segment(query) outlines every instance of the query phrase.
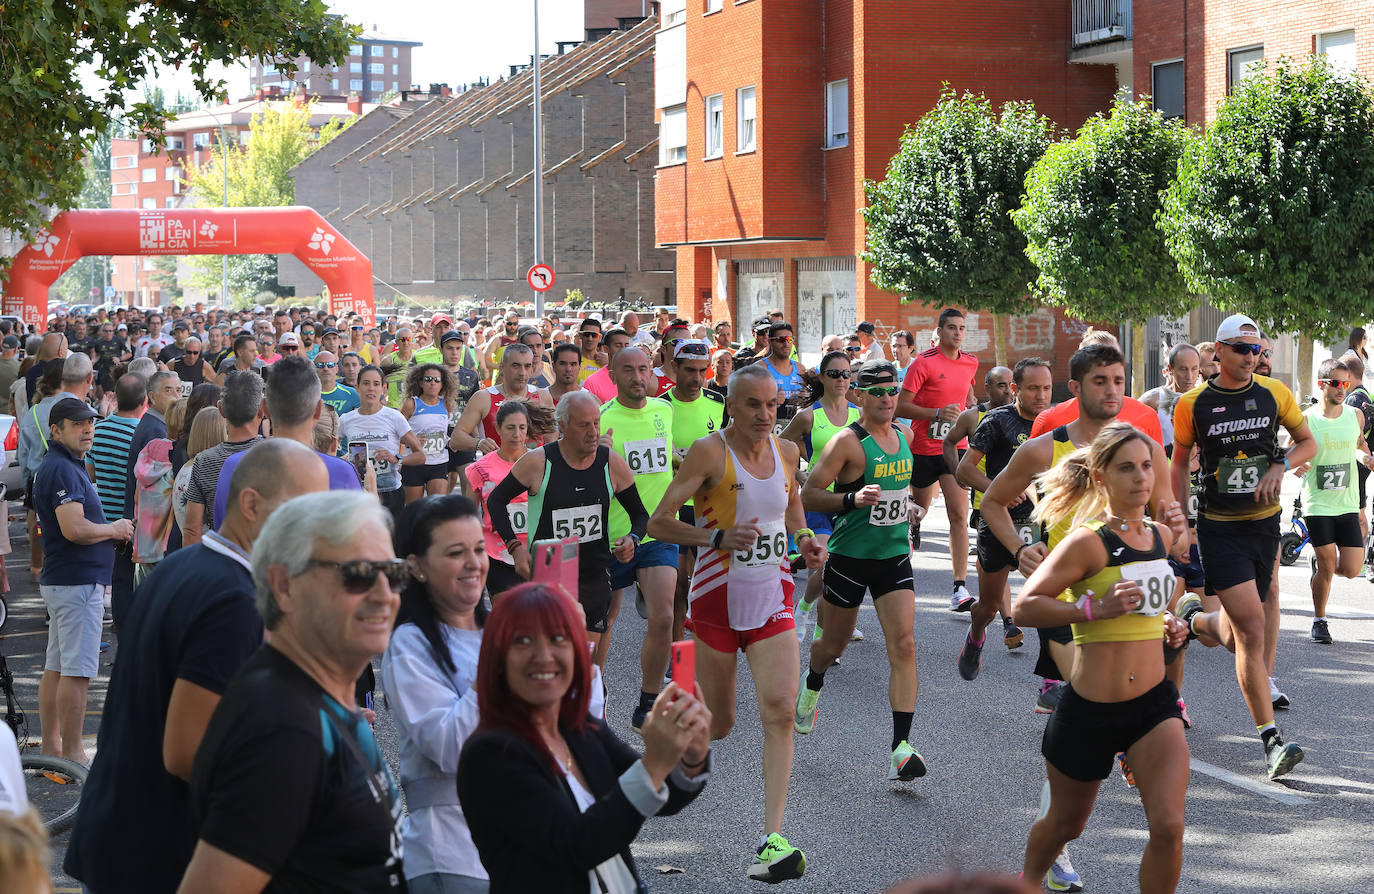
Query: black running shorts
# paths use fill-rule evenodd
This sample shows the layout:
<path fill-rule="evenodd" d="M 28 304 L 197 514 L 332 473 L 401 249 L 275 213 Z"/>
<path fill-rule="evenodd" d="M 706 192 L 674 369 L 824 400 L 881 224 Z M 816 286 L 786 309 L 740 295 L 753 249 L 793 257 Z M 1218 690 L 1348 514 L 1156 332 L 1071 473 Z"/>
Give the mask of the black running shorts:
<path fill-rule="evenodd" d="M 1197 527 L 1199 552 L 1206 580 L 1206 594 L 1213 595 L 1249 581 L 1254 581 L 1261 601 L 1265 601 L 1272 579 L 1279 546 L 1279 512 L 1264 519 L 1220 521 L 1199 517 Z"/>
<path fill-rule="evenodd" d="M 1042 741 L 1042 754 L 1049 763 L 1066 776 L 1082 782 L 1100 781 L 1110 775 L 1116 754 L 1127 750 L 1162 722 L 1182 716 L 1178 703 L 1179 694 L 1173 682 L 1166 677 L 1155 687 L 1138 697 L 1124 702 L 1108 703 L 1093 702 L 1079 696 L 1069 684 L 1046 726 Z"/>
<path fill-rule="evenodd" d="M 1349 513 L 1338 516 L 1304 516 L 1312 546 L 1323 546 L 1333 543 L 1342 548 L 1362 548 L 1363 546 L 1358 513 Z"/>
<path fill-rule="evenodd" d="M 901 590 L 914 590 L 914 583 L 909 553 L 885 559 L 854 558 L 830 553 L 823 570 L 823 593 L 826 601 L 840 607 L 852 609 L 861 606 L 866 591 L 871 593 L 875 601 L 885 594 Z"/>

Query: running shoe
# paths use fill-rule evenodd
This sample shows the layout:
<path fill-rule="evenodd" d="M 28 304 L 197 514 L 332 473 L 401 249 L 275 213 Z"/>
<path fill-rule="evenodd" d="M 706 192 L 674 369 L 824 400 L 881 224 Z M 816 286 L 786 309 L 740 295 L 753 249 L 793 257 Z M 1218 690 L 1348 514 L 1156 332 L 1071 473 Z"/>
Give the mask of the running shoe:
<path fill-rule="evenodd" d="M 1192 727 L 1188 710 L 1188 706 L 1182 698 L 1179 698 L 1177 702 L 1181 715 L 1181 719 L 1186 729 L 1190 729 Z"/>
<path fill-rule="evenodd" d="M 1119 770 L 1126 785 L 1133 788 L 1136 784 L 1133 774 L 1128 765 L 1126 759 L 1124 752 L 1118 752 L 1115 757 Z"/>
<path fill-rule="evenodd" d="M 966 612 L 970 611 L 976 600 L 964 585 L 960 585 L 953 588 L 950 600 L 950 611 L 955 612 Z"/>
<path fill-rule="evenodd" d="M 1035 713 L 1048 714 L 1053 713 L 1062 698 L 1065 683 L 1056 680 L 1053 685 L 1043 688 L 1036 701 L 1035 708 Z"/>
<path fill-rule="evenodd" d="M 1289 709 L 1291 702 L 1287 695 L 1278 689 L 1275 677 L 1270 677 L 1269 682 L 1272 704 L 1274 709 Z"/>
<path fill-rule="evenodd" d="M 1285 743 L 1280 735 L 1275 734 L 1265 746 L 1267 770 L 1270 779 L 1275 779 L 1290 772 L 1305 756 L 1301 748 L 1294 743 Z"/>
<path fill-rule="evenodd" d="M 1003 623 L 1004 641 L 1007 650 L 1019 648 L 1023 643 L 1024 639 L 1024 633 L 1020 627 L 1013 622 L 1004 619 Z"/>
<path fill-rule="evenodd" d="M 771 833 L 757 852 L 754 859 L 747 872 L 748 878 L 772 884 L 802 877 L 806 867 L 806 858 L 801 850 L 792 846 L 779 833 Z"/>
<path fill-rule="evenodd" d="M 892 752 L 888 777 L 888 781 L 901 781 L 906 782 L 926 775 L 927 768 L 921 755 L 910 746 L 904 739 Z"/>
<path fill-rule="evenodd" d="M 797 699 L 794 717 L 794 729 L 800 734 L 809 734 L 813 729 L 818 716 L 818 703 L 821 692 L 810 690 L 806 685 L 805 676 L 803 676 Z"/>
<path fill-rule="evenodd" d="M 1046 876 L 1045 882 L 1048 888 L 1053 891 L 1064 892 L 1079 892 L 1084 891 L 1080 876 L 1072 866 L 1066 848 L 1059 853 Z"/>
<path fill-rule="evenodd" d="M 856 626 L 851 636 L 851 641 L 862 641 L 864 638 L 864 633 L 858 628 Z"/>
<path fill-rule="evenodd" d="M 1314 619 L 1310 634 L 1311 640 L 1316 643 L 1329 644 L 1333 642 L 1328 626 L 1327 619 Z"/>
<path fill-rule="evenodd" d="M 1192 621 L 1195 615 L 1202 611 L 1202 600 L 1196 593 L 1188 592 L 1177 602 L 1175 615 L 1187 625 L 1189 630 L 1188 636 L 1190 640 L 1198 638 L 1192 627 Z"/>
<path fill-rule="evenodd" d="M 976 645 L 971 641 L 971 630 L 966 636 L 965 642 L 957 658 L 957 668 L 960 675 L 965 681 L 973 681 L 981 672 L 983 644 Z"/>
<path fill-rule="evenodd" d="M 909 525 L 909 540 L 910 546 L 913 551 L 919 551 L 921 543 L 921 531 L 919 523 Z"/>

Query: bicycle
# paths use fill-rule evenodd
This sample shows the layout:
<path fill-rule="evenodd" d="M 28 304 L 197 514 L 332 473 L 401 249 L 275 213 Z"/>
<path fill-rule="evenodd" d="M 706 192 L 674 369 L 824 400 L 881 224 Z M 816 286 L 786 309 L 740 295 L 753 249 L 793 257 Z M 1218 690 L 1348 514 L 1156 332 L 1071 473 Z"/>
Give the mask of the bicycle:
<path fill-rule="evenodd" d="M 13 686 L 13 676 L 3 655 L 0 655 L 0 687 L 5 699 L 4 722 L 10 727 L 21 747 L 20 758 L 28 800 L 38 812 L 50 836 L 61 834 L 74 824 L 82 792 L 88 776 L 88 768 L 64 758 L 43 754 L 28 747 L 28 727 L 25 715 L 16 698 Z"/>
<path fill-rule="evenodd" d="M 1285 566 L 1290 566 L 1296 563 L 1304 547 L 1309 543 L 1310 539 L 1307 527 L 1302 519 L 1301 496 L 1294 500 L 1289 532 L 1282 535 L 1280 542 L 1280 563 Z"/>

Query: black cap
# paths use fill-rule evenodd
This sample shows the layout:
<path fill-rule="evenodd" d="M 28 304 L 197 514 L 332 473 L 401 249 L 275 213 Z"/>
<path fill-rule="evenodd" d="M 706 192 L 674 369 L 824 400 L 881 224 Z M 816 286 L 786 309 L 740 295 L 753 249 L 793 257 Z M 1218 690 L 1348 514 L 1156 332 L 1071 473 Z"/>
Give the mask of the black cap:
<path fill-rule="evenodd" d="M 92 418 L 97 415 L 96 411 L 83 401 L 75 398 L 65 398 L 54 403 L 50 409 L 49 418 L 49 425 L 56 424 L 64 420 L 81 421 Z"/>
<path fill-rule="evenodd" d="M 865 362 L 860 368 L 855 387 L 866 387 L 875 385 L 899 383 L 897 367 L 890 361 L 883 359 L 874 359 Z"/>
<path fill-rule="evenodd" d="M 0 343 L 4 349 L 16 349 L 21 346 L 19 339 L 13 335 L 6 335 Z"/>
<path fill-rule="evenodd" d="M 440 338 L 440 346 L 451 341 L 462 342 L 464 337 L 458 332 L 451 329 Z"/>
<path fill-rule="evenodd" d="M 868 335 L 873 335 L 875 331 L 874 324 L 868 321 L 862 321 L 857 325 L 856 330 L 857 332 L 861 332 Z"/>
<path fill-rule="evenodd" d="M 762 316 L 754 320 L 751 327 L 751 331 L 755 334 L 768 331 L 773 321 L 767 316 Z"/>
<path fill-rule="evenodd" d="M 325 327 L 320 334 L 323 339 L 324 336 L 333 335 L 338 336 L 341 334 L 337 328 L 331 327 Z"/>
<path fill-rule="evenodd" d="M 182 330 L 189 331 L 189 324 L 182 320 L 177 320 L 172 326 L 172 331 Z"/>

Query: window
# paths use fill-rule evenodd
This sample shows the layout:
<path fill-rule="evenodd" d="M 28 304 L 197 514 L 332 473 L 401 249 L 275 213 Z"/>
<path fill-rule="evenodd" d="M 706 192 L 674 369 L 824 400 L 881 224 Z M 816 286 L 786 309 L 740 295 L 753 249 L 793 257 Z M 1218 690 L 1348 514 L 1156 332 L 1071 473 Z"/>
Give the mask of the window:
<path fill-rule="evenodd" d="M 399 73 L 399 64 L 392 64 L 391 69 L 391 74 L 396 77 Z"/>
<path fill-rule="evenodd" d="M 368 67 L 368 74 L 381 75 L 385 74 L 386 67 L 384 63 L 370 63 Z"/>
<path fill-rule="evenodd" d="M 380 57 L 385 55 L 385 47 L 374 45 L 369 48 L 370 52 L 369 54 L 374 57 Z"/>
<path fill-rule="evenodd" d="M 663 109 L 661 114 L 660 131 L 660 164 L 665 165 L 685 162 L 687 141 L 686 132 L 686 105 L 679 106 Z"/>
<path fill-rule="evenodd" d="M 752 152 L 756 147 L 755 129 L 756 123 L 756 112 L 755 87 L 749 86 L 737 90 L 737 152 Z"/>
<path fill-rule="evenodd" d="M 350 44 L 349 54 L 355 56 L 361 56 L 363 53 L 363 48 L 361 44 Z"/>
<path fill-rule="evenodd" d="M 722 0 L 705 0 L 705 7 L 704 14 L 708 14 L 721 11 L 723 5 Z"/>
<path fill-rule="evenodd" d="M 179 136 L 169 136 L 167 139 L 167 149 L 172 150 L 184 150 L 184 138 Z"/>
<path fill-rule="evenodd" d="M 145 198 L 141 200 L 141 209 L 150 210 L 157 208 L 156 199 L 152 198 Z"/>
<path fill-rule="evenodd" d="M 848 83 L 846 79 L 829 82 L 826 86 L 826 147 L 830 148 L 847 146 L 849 127 L 848 122 L 849 104 Z"/>
<path fill-rule="evenodd" d="M 362 79 L 350 79 L 349 84 L 349 90 L 356 92 L 360 92 L 363 88 L 363 83 Z"/>
<path fill-rule="evenodd" d="M 339 78 L 332 78 L 331 81 L 331 89 L 334 91 L 338 91 L 340 83 Z"/>
<path fill-rule="evenodd" d="M 177 199 L 173 196 L 169 196 L 164 198 L 164 208 L 172 208 L 176 207 Z"/>
<path fill-rule="evenodd" d="M 174 166 L 168 166 L 164 171 L 164 178 L 168 181 L 179 181 L 182 171 L 180 167 Z"/>
<path fill-rule="evenodd" d="M 299 74 L 308 75 L 311 70 L 311 63 L 309 59 L 304 59 L 299 67 Z"/>
<path fill-rule="evenodd" d="M 381 93 L 385 88 L 384 81 L 374 80 L 370 82 L 370 91 L 374 93 Z"/>
<path fill-rule="evenodd" d="M 144 154 L 151 154 L 153 151 L 153 139 L 143 139 L 141 142 L 140 151 Z"/>
<path fill-rule="evenodd" d="M 145 168 L 141 170 L 141 178 L 142 182 L 154 182 L 156 179 L 156 168 Z"/>
<path fill-rule="evenodd" d="M 1182 59 L 1168 62 L 1156 63 L 1152 65 L 1152 81 L 1151 90 L 1154 109 L 1158 111 L 1166 118 L 1183 118 L 1185 114 L 1184 83 L 1184 68 Z"/>
<path fill-rule="evenodd" d="M 392 58 L 399 58 L 399 47 L 394 46 L 391 48 L 392 52 Z"/>
<path fill-rule="evenodd" d="M 1354 30 L 1343 31 L 1317 35 L 1316 42 L 1317 54 L 1325 56 L 1334 70 L 1353 74 L 1356 70 L 1356 47 Z"/>
<path fill-rule="evenodd" d="M 398 82 L 392 80 L 390 87 L 392 91 L 398 91 Z"/>
<path fill-rule="evenodd" d="M 208 147 L 210 143 L 210 134 L 205 132 L 193 134 L 193 148 L 198 149 L 202 149 Z"/>
<path fill-rule="evenodd" d="M 181 192 L 181 180 L 174 180 L 172 183 L 172 191 L 173 195 L 179 195 Z"/>
<path fill-rule="evenodd" d="M 660 4 L 660 13 L 663 28 L 671 27 L 685 21 L 686 15 L 686 0 L 663 0 Z"/>
<path fill-rule="evenodd" d="M 1262 46 L 1228 51 L 1228 95 L 1246 79 L 1252 75 L 1264 71 L 1264 50 Z"/>
<path fill-rule="evenodd" d="M 705 98 L 705 158 L 716 158 L 722 156 L 723 146 L 723 97 L 720 93 Z"/>
<path fill-rule="evenodd" d="M 361 73 L 363 69 L 361 62 L 351 62 L 349 68 L 351 73 Z"/>

